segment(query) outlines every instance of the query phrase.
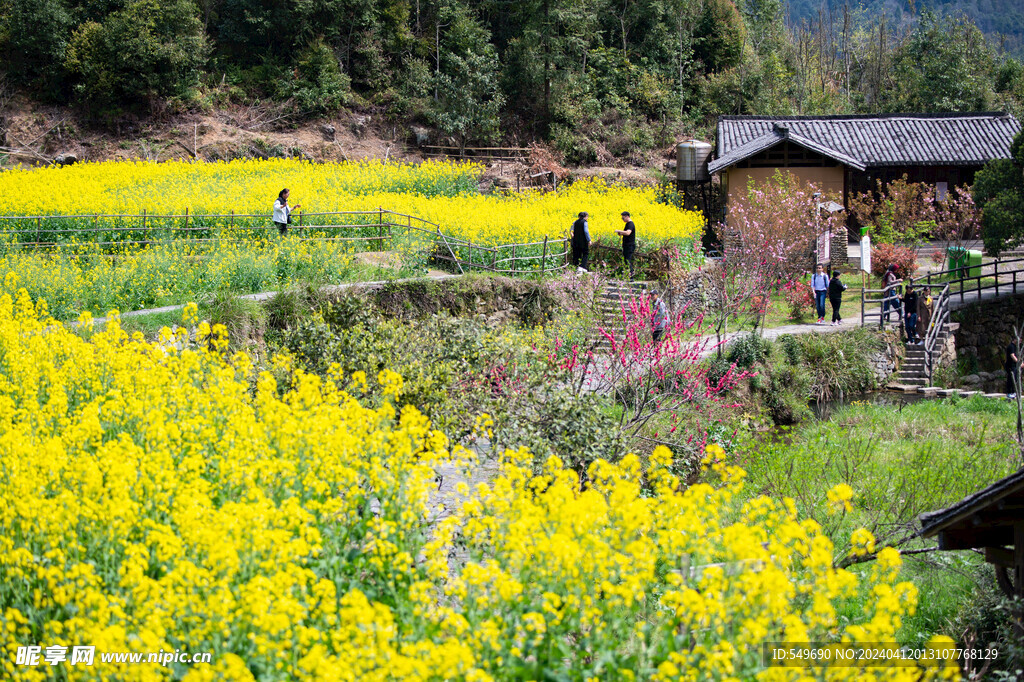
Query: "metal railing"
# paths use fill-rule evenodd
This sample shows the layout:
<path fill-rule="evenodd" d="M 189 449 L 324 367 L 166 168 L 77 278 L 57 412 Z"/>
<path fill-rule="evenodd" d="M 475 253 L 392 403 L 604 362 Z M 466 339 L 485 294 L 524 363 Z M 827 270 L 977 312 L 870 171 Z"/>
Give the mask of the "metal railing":
<path fill-rule="evenodd" d="M 933 384 L 934 369 L 936 364 L 934 355 L 935 345 L 939 335 L 949 318 L 950 313 L 949 304 L 949 290 L 951 285 L 947 282 L 935 301 L 929 326 L 924 339 L 924 353 L 929 387 Z"/>
<path fill-rule="evenodd" d="M 941 286 L 948 289 L 948 299 L 951 306 L 957 296 L 961 305 L 973 297 L 980 301 L 986 292 L 993 291 L 996 297 L 1001 294 L 1016 294 L 1019 288 L 1024 292 L 1024 256 L 1011 259 L 989 261 L 928 274 L 910 281 L 916 288 Z M 861 299 L 861 325 L 865 326 L 876 321 L 881 328 L 885 328 L 885 301 L 898 305 L 904 281 L 899 280 L 888 294 L 886 289 L 863 289 Z"/>
<path fill-rule="evenodd" d="M 288 226 L 288 231 L 303 241 L 363 243 L 376 252 L 394 248 L 397 239 L 403 240 L 435 262 L 452 264 L 461 273 L 474 269 L 515 276 L 563 270 L 569 262 L 569 242 L 567 237 L 526 243 L 483 245 L 444 234 L 439 225 L 419 217 L 379 208 L 375 210 L 310 213 L 295 212 L 296 221 Z M 171 243 L 206 244 L 272 238 L 278 229 L 268 214 L 193 214 L 186 210 L 183 214 L 116 214 L 0 216 L 0 252 L 11 250 L 81 250 L 85 247 L 97 247 L 105 252 L 128 247 L 146 247 Z M 83 224 L 79 227 L 67 227 L 67 222 Z"/>

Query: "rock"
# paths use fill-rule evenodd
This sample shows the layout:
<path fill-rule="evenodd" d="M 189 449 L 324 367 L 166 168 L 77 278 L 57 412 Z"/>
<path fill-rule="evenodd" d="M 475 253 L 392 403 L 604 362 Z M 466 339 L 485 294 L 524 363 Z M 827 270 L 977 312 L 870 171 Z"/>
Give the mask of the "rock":
<path fill-rule="evenodd" d="M 57 155 L 54 159 L 54 163 L 58 165 L 63 166 L 71 165 L 77 162 L 78 160 L 77 156 L 72 153 L 65 153 Z"/>
<path fill-rule="evenodd" d="M 976 385 L 981 383 L 981 378 L 976 374 L 973 374 L 962 377 L 960 380 L 960 383 L 966 385 Z"/>
<path fill-rule="evenodd" d="M 325 141 L 334 141 L 336 137 L 336 130 L 334 126 L 330 124 L 322 124 L 319 128 L 324 137 Z"/>
<path fill-rule="evenodd" d="M 352 131 L 355 135 L 360 136 L 364 133 L 366 128 L 370 121 L 371 116 L 365 115 L 354 115 L 351 120 L 350 126 Z"/>
<path fill-rule="evenodd" d="M 411 136 L 417 146 L 421 146 L 427 144 L 430 140 L 430 131 L 426 128 L 418 126 L 412 126 L 410 129 Z"/>
<path fill-rule="evenodd" d="M 1006 371 L 1002 369 L 998 369 L 991 373 L 992 379 L 997 379 L 1001 380 L 1006 378 Z"/>
<path fill-rule="evenodd" d="M 991 373 L 979 371 L 977 374 L 981 382 L 987 382 L 993 378 Z"/>

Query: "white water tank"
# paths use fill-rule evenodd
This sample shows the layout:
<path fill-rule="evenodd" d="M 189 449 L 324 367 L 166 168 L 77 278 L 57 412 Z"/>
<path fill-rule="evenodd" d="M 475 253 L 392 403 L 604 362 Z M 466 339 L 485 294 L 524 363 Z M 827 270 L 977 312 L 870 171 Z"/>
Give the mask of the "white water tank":
<path fill-rule="evenodd" d="M 701 141 L 691 139 L 678 144 L 676 149 L 677 161 L 677 180 L 682 183 L 699 183 L 708 181 L 710 177 L 707 168 L 709 159 L 712 153 L 713 148 L 711 144 Z"/>

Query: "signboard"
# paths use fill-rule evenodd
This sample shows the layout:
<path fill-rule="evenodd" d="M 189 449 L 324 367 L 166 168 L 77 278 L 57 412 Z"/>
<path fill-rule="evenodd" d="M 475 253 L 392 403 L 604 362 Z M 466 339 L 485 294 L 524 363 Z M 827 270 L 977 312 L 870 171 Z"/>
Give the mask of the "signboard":
<path fill-rule="evenodd" d="M 816 255 L 818 264 L 824 264 L 828 270 L 831 258 L 830 251 L 831 237 L 831 233 L 826 232 L 819 235 L 817 239 L 817 244 Z"/>
<path fill-rule="evenodd" d="M 861 251 L 861 265 L 860 269 L 869 274 L 871 273 L 871 243 L 869 234 L 865 234 L 862 238 L 860 247 Z"/>

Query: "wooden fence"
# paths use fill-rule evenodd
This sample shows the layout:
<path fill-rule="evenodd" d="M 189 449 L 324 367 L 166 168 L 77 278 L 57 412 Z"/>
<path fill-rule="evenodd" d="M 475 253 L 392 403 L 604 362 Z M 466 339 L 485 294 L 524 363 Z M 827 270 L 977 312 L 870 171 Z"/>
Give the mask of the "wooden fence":
<path fill-rule="evenodd" d="M 296 212 L 288 231 L 303 241 L 363 243 L 369 250 L 382 251 L 395 248 L 398 244 L 419 252 L 433 262 L 463 273 L 473 269 L 509 275 L 543 274 L 567 268 L 570 245 L 566 236 L 527 243 L 484 245 L 445 234 L 438 224 L 418 217 L 380 208 L 376 210 L 309 213 Z M 114 248 L 151 246 L 178 242 L 199 243 L 242 242 L 257 238 L 274 238 L 278 229 L 267 214 L 192 214 L 187 211 L 181 214 L 102 214 L 43 216 L 0 216 L 0 250 L 80 250 L 84 247 Z"/>
<path fill-rule="evenodd" d="M 522 147 L 470 147 L 423 145 L 418 148 L 426 157 L 437 157 L 456 158 L 470 160 L 505 160 L 509 161 L 520 160 L 525 161 L 529 156 L 531 149 Z"/>

